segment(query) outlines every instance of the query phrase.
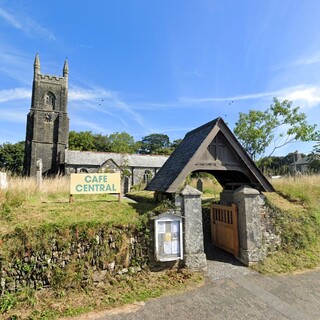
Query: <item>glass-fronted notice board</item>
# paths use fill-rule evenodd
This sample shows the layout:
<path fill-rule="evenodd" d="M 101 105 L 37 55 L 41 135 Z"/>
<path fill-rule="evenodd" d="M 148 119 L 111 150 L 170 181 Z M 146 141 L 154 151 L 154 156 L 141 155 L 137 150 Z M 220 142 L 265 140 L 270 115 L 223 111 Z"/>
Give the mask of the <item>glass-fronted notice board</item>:
<path fill-rule="evenodd" d="M 182 233 L 182 217 L 167 213 L 155 217 L 155 252 L 156 260 L 161 261 L 169 261 L 181 259 L 183 258 Z"/>

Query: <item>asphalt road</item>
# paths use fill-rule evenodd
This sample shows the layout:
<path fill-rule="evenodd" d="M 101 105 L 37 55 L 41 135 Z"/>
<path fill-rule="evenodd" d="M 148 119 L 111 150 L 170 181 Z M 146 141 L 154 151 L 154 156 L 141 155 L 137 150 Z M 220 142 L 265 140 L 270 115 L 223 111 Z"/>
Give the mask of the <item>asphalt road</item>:
<path fill-rule="evenodd" d="M 216 256 L 211 258 L 208 262 L 207 278 L 204 285 L 181 294 L 154 299 L 141 303 L 124 307 L 117 310 L 103 312 L 98 314 L 87 315 L 82 319 L 109 320 L 157 319 L 162 320 L 173 319 L 177 320 L 198 319 L 221 319 L 226 320 L 233 319 L 247 319 L 279 320 L 290 319 L 299 320 L 320 319 L 320 269 L 297 274 L 274 276 L 264 276 L 242 266 L 230 256 L 219 252 Z"/>

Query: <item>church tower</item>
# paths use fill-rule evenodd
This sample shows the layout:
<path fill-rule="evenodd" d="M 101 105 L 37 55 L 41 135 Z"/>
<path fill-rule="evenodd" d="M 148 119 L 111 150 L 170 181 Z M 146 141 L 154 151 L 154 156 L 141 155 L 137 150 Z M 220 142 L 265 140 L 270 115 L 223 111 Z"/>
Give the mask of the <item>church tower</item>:
<path fill-rule="evenodd" d="M 63 173 L 65 158 L 65 152 L 68 145 L 69 125 L 69 119 L 67 113 L 68 83 L 68 74 L 69 72 L 67 60 L 65 60 L 63 71 L 63 76 L 56 76 L 42 75 L 40 72 L 40 61 L 37 53 L 34 63 L 34 75 L 31 104 L 31 108 L 27 117 L 26 140 L 25 148 L 24 171 L 26 175 L 35 176 L 37 169 L 37 159 L 42 158 L 42 173 L 49 175 Z"/>

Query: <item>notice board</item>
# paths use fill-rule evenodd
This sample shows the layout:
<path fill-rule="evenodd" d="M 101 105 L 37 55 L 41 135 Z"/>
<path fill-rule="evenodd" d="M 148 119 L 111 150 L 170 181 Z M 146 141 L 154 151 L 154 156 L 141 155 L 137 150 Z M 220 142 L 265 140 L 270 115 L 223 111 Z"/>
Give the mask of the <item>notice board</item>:
<path fill-rule="evenodd" d="M 181 259 L 183 258 L 182 232 L 182 217 L 171 214 L 163 214 L 155 217 L 155 256 L 156 260 L 161 261 L 169 261 Z"/>

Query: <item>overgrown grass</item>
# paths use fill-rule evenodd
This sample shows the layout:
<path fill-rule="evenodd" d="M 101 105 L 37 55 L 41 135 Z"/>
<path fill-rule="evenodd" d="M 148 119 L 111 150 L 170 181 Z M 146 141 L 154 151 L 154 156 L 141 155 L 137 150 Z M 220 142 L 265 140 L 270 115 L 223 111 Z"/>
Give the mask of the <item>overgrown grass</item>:
<path fill-rule="evenodd" d="M 187 288 L 196 286 L 201 283 L 203 279 L 201 274 L 196 273 L 192 273 L 186 270 L 167 270 L 169 271 L 155 273 L 147 272 L 143 272 L 133 275 L 120 275 L 103 285 L 88 287 L 82 290 L 63 290 L 65 289 L 36 291 L 32 290 L 26 290 L 13 294 L 8 294 L 0 298 L 0 310 L 6 309 L 6 319 L 57 319 L 64 316 L 70 317 L 89 312 L 109 309 L 138 301 L 144 301 L 148 299 L 158 297 L 164 294 L 170 294 Z"/>
<path fill-rule="evenodd" d="M 273 208 L 277 213 L 274 218 L 274 223 L 278 231 L 281 235 L 282 243 L 278 251 L 269 256 L 261 263 L 254 267 L 264 273 L 283 273 L 290 272 L 307 268 L 313 268 L 320 265 L 320 176 L 303 176 L 301 177 L 292 177 L 275 180 L 272 183 L 280 195 L 274 193 L 266 194 L 269 206 Z"/>
<path fill-rule="evenodd" d="M 0 191 L 0 258 L 9 259 L 15 259 L 14 252 L 19 255 L 19 245 L 22 251 L 29 247 L 35 249 L 43 247 L 47 241 L 54 235 L 54 240 L 59 241 L 59 246 L 63 246 L 63 241 L 68 242 L 72 236 L 70 230 L 76 229 L 80 237 L 82 232 L 94 234 L 94 229 L 106 226 L 114 231 L 131 226 L 138 228 L 144 226 L 150 213 L 157 209 L 155 204 L 151 202 L 134 203 L 123 200 L 120 204 L 117 197 L 110 195 L 80 195 L 75 197 L 76 202 L 69 204 L 69 177 L 60 177 L 55 179 L 44 180 L 41 190 L 37 187 L 36 180 L 28 178 L 10 178 L 8 190 Z M 171 271 L 154 273 L 145 271 L 134 274 L 118 275 L 110 279 L 104 284 L 94 285 L 90 283 L 86 286 L 73 286 L 73 290 L 65 284 L 74 280 L 78 273 L 77 265 L 70 264 L 66 269 L 55 269 L 51 288 L 39 291 L 24 289 L 18 292 L 5 294 L 0 297 L 0 318 L 13 319 L 56 319 L 62 316 L 72 316 L 95 310 L 113 308 L 124 304 L 156 297 L 164 293 L 194 285 L 202 280 L 203 276 L 176 269 Z M 68 273 L 73 271 L 72 266 L 74 271 L 70 278 Z"/>
<path fill-rule="evenodd" d="M 17 228 L 29 228 L 38 227 L 42 225 L 70 226 L 76 223 L 87 222 L 94 224 L 95 222 L 104 223 L 108 223 L 110 226 L 117 225 L 139 224 L 141 221 L 140 216 L 153 209 L 155 205 L 148 203 L 131 203 L 124 200 L 119 204 L 117 197 L 112 195 L 79 195 L 75 196 L 75 202 L 69 204 L 69 182 L 68 177 L 59 178 L 44 180 L 41 190 L 38 189 L 34 179 L 26 178 L 14 178 L 9 180 L 9 186 L 7 190 L 0 192 L 0 235 L 3 236 L 11 232 Z"/>

